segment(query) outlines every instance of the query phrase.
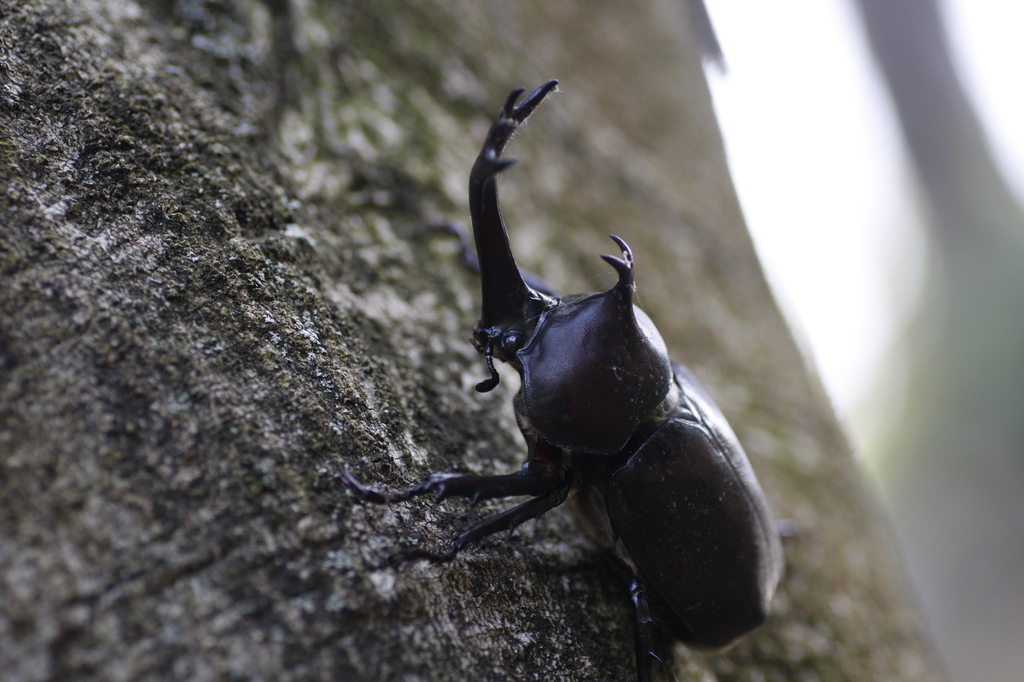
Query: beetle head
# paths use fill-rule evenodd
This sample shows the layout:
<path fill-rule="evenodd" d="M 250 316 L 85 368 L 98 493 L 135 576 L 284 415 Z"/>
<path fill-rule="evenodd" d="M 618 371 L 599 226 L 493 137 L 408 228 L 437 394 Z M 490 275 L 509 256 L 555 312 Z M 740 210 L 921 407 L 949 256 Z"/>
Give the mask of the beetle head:
<path fill-rule="evenodd" d="M 618 283 L 607 291 L 551 298 L 523 284 L 528 293 L 494 325 L 484 326 L 483 319 L 474 331 L 474 344 L 485 356 L 493 377 L 476 386 L 482 392 L 491 390 L 499 383 L 492 357 L 511 363 L 522 375 L 526 416 L 547 441 L 559 447 L 599 454 L 618 452 L 643 420 L 668 394 L 672 373 L 666 346 L 650 318 L 633 304 L 634 283 L 632 255 L 627 243 L 613 235 L 624 257 L 601 256 L 618 271 Z"/>
<path fill-rule="evenodd" d="M 547 440 L 557 446 L 584 452 L 610 454 L 620 450 L 642 421 L 666 397 L 671 384 L 672 370 L 664 341 L 647 315 L 633 305 L 634 284 L 632 254 L 625 241 L 613 236 L 622 251 L 622 258 L 601 256 L 618 271 L 618 283 L 608 291 L 564 297 L 542 317 L 523 347 L 516 353 L 523 379 L 523 392 L 528 419 Z"/>
<path fill-rule="evenodd" d="M 632 303 L 634 288 L 632 254 L 623 240 L 612 236 L 622 251 L 622 258 L 603 256 L 619 273 L 617 285 L 605 292 L 553 298 L 528 285 L 516 265 L 498 203 L 496 175 L 515 161 L 501 159 L 501 152 L 516 129 L 558 84 L 550 80 L 516 104 L 523 90 L 512 91 L 490 131 L 470 174 L 469 200 L 482 283 L 482 313 L 473 336 L 474 345 L 485 357 L 491 377 L 475 387 L 482 393 L 493 389 L 500 382 L 492 361 L 495 356 L 513 365 L 522 375 L 526 415 L 546 440 L 557 446 L 592 453 L 611 453 L 620 450 L 641 422 L 667 395 L 673 376 L 665 345 L 650 319 Z"/>

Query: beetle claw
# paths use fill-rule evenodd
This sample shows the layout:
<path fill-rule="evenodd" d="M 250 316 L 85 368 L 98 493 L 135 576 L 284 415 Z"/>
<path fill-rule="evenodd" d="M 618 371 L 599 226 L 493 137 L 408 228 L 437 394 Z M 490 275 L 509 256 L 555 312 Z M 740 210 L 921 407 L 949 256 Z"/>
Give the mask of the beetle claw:
<path fill-rule="evenodd" d="M 439 501 L 450 495 L 447 484 L 450 479 L 461 476 L 457 474 L 433 474 L 428 476 L 415 486 L 401 491 L 390 493 L 381 492 L 361 482 L 352 475 L 348 464 L 346 463 L 341 477 L 346 487 L 356 495 L 361 501 L 379 504 L 388 504 L 407 500 L 436 490 Z"/>
<path fill-rule="evenodd" d="M 348 489 L 354 493 L 362 501 L 381 504 L 387 503 L 391 501 L 390 496 L 382 493 L 364 484 L 354 477 L 351 473 L 349 465 L 346 462 L 341 476 L 342 480 Z"/>
<path fill-rule="evenodd" d="M 425 560 L 435 564 L 439 564 L 448 563 L 454 559 L 458 550 L 453 550 L 444 554 L 437 554 L 418 548 L 412 549 L 391 555 L 388 559 L 388 564 L 392 566 L 398 566 L 409 561 L 421 560 Z"/>

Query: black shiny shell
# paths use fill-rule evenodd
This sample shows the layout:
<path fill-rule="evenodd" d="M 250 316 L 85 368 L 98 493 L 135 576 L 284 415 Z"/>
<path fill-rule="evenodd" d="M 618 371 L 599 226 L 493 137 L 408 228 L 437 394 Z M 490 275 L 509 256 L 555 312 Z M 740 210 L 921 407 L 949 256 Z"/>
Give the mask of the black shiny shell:
<path fill-rule="evenodd" d="M 605 292 L 564 297 L 553 310 L 547 312 L 529 341 L 516 355 L 522 366 L 524 400 L 528 418 L 548 442 L 560 447 L 591 454 L 612 454 L 622 449 L 640 423 L 667 395 L 672 377 L 672 371 L 664 341 L 645 313 L 623 299 L 616 288 Z"/>
<path fill-rule="evenodd" d="M 679 633 L 686 642 L 712 647 L 725 646 L 762 623 L 767 616 L 770 600 L 781 573 L 781 548 L 771 515 L 749 462 L 724 418 L 684 366 L 674 364 L 675 376 L 684 398 L 675 414 L 641 443 L 609 480 L 605 491 L 606 509 L 617 537 L 622 541 L 644 580 L 678 618 L 687 631 Z"/>

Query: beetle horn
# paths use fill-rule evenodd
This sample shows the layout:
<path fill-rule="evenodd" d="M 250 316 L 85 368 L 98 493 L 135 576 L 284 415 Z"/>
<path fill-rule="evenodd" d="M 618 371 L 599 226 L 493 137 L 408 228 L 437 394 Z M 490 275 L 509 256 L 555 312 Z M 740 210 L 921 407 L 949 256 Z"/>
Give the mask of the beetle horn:
<path fill-rule="evenodd" d="M 500 158 L 501 152 L 517 128 L 558 84 L 554 79 L 539 87 L 517 105 L 516 102 L 524 90 L 520 88 L 513 91 L 507 100 L 498 119 L 492 127 L 470 174 L 469 201 L 482 283 L 482 312 L 479 327 L 484 331 L 496 328 L 538 313 L 543 306 L 544 297 L 525 282 L 515 262 L 498 204 L 496 174 L 513 164 L 514 160 Z"/>
<path fill-rule="evenodd" d="M 631 305 L 635 286 L 633 264 L 633 257 L 630 249 L 624 240 L 615 235 L 609 236 L 619 246 L 622 253 L 622 258 L 604 254 L 600 257 L 615 268 L 619 277 L 618 281 L 611 291 L 617 296 L 623 300 L 624 304 Z"/>

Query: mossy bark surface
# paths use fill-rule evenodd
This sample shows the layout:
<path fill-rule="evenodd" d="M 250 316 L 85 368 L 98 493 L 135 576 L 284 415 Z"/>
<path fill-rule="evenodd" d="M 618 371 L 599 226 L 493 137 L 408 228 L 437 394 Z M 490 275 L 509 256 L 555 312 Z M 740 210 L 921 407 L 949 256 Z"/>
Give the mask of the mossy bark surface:
<path fill-rule="evenodd" d="M 487 373 L 467 338 L 477 316 L 478 281 L 458 265 L 456 243 L 421 227 L 432 220 L 469 217 L 464 198 L 467 173 L 493 115 L 511 87 L 560 78 L 564 92 L 550 98 L 508 151 L 522 163 L 502 176 L 502 198 L 519 262 L 568 292 L 607 288 L 615 279 L 596 254 L 615 250 L 606 235 L 621 234 L 634 249 L 640 302 L 662 330 L 676 359 L 688 364 L 720 403 L 745 446 L 778 517 L 793 520 L 798 532 L 787 548 L 787 572 L 767 625 L 723 655 L 667 650 L 659 679 L 939 679 L 942 675 L 906 595 L 897 559 L 825 397 L 800 355 L 765 285 L 733 191 L 701 66 L 683 15 L 674 3 L 376 0 L 372 2 L 20 0 L 0 2 L 0 666 L 6 679 L 630 680 L 634 674 L 629 599 L 568 507 L 465 552 L 449 566 L 387 567 L 388 555 L 416 544 L 441 550 L 461 527 L 508 504 L 417 501 L 390 507 L 360 505 L 339 484 L 346 463 L 364 480 L 399 489 L 436 470 L 515 471 L 524 453 L 510 405 L 518 380 L 506 370 L 499 390 L 481 396 L 472 389 Z"/>

